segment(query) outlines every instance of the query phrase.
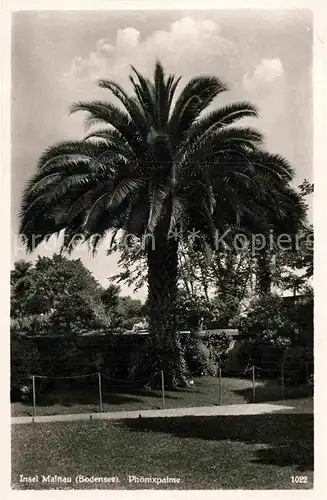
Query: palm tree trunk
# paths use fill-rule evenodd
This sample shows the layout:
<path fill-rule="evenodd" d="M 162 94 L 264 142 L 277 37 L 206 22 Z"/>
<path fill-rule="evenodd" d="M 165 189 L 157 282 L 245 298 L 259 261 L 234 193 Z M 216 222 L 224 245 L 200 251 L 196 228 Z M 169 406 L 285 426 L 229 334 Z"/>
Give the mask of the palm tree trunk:
<path fill-rule="evenodd" d="M 271 283 L 272 279 L 271 274 L 271 269 L 270 256 L 266 249 L 262 249 L 258 254 L 257 259 L 257 264 L 256 275 L 257 273 L 256 285 L 257 291 L 259 295 L 263 296 L 271 293 Z"/>
<path fill-rule="evenodd" d="M 151 348 L 151 354 L 154 371 L 164 370 L 165 386 L 170 387 L 183 386 L 187 385 L 187 378 L 188 372 L 177 331 L 176 311 L 178 275 L 178 243 L 172 239 L 167 239 L 166 235 L 156 233 L 155 237 L 154 246 L 147 248 L 149 325 Z"/>

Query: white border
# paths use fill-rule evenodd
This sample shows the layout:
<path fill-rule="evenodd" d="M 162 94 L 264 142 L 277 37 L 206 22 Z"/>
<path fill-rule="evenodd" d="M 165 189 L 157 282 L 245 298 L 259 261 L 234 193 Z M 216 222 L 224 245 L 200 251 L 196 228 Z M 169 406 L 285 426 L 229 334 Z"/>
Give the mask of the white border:
<path fill-rule="evenodd" d="M 212 9 L 293 9 L 310 8 L 314 14 L 314 174 L 315 191 L 314 212 L 315 236 L 315 361 L 316 365 L 315 382 L 315 490 L 279 491 L 205 491 L 206 497 L 215 499 L 222 494 L 226 498 L 261 498 L 265 497 L 280 498 L 317 496 L 323 498 L 323 492 L 327 492 L 326 467 L 326 437 L 324 411 L 327 407 L 325 394 L 324 368 L 327 364 L 326 359 L 327 332 L 325 326 L 324 287 L 327 282 L 326 267 L 324 265 L 326 236 L 324 232 L 324 201 L 327 197 L 326 152 L 325 142 L 327 113 L 326 42 L 327 11 L 326 0 L 316 1 L 298 0 L 294 2 L 287 0 L 264 1 L 260 0 L 250 1 L 224 0 L 208 1 L 166 0 L 161 2 L 153 0 L 141 1 L 84 0 L 1 0 L 0 48 L 1 54 L 1 127 L 0 131 L 1 149 L 0 192 L 0 218 L 2 234 L 0 252 L 0 279 L 1 295 L 0 308 L 1 328 L 0 337 L 2 357 L 0 365 L 1 374 L 2 406 L 9 405 L 9 300 L 10 236 L 10 95 L 11 88 L 10 35 L 10 15 L 12 11 L 23 10 L 85 10 L 166 10 L 189 9 L 199 10 Z M 1 419 L 2 446 L 1 451 L 1 490 L 4 494 L 4 498 L 16 498 L 23 494 L 25 498 L 53 498 L 57 495 L 78 498 L 81 491 L 11 491 L 10 486 L 10 464 L 9 460 L 10 416 L 2 412 Z M 90 498 L 98 497 L 124 499 L 129 497 L 146 499 L 150 497 L 163 498 L 168 495 L 172 498 L 196 498 L 204 494 L 199 491 L 150 491 L 146 490 L 129 492 L 123 491 L 93 491 L 82 491 L 83 496 Z"/>

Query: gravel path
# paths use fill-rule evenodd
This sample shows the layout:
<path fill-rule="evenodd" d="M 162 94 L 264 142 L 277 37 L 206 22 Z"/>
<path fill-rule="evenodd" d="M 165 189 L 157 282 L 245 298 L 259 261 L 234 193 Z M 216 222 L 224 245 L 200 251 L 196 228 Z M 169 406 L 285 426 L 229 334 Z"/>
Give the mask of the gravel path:
<path fill-rule="evenodd" d="M 207 416 L 248 415 L 252 415 L 277 412 L 280 413 L 290 413 L 294 414 L 301 413 L 313 413 L 313 400 L 308 398 L 303 399 L 298 399 L 268 403 L 244 404 L 237 404 L 222 406 L 194 407 L 180 408 L 162 410 L 126 411 L 95 413 L 51 415 L 31 417 L 30 416 L 12 417 L 11 424 L 29 424 L 33 422 L 38 423 L 64 421 L 89 420 L 114 420 L 142 418 L 153 418 L 193 416 Z"/>

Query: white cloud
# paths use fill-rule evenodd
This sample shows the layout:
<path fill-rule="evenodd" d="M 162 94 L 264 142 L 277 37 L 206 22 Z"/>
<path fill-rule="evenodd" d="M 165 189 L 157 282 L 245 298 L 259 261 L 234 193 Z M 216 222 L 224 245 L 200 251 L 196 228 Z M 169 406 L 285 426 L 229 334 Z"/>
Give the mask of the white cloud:
<path fill-rule="evenodd" d="M 284 73 L 283 66 L 279 58 L 274 58 L 272 59 L 262 59 L 262 60 L 252 73 L 248 73 L 244 76 L 243 81 L 243 86 L 247 89 L 256 88 L 260 84 L 268 84 L 282 77 Z"/>
<path fill-rule="evenodd" d="M 255 70 L 254 75 L 255 79 L 267 82 L 270 82 L 282 76 L 283 72 L 283 67 L 280 59 L 275 58 L 273 59 L 263 59 L 259 66 Z"/>
<path fill-rule="evenodd" d="M 195 20 L 190 17 L 185 17 L 170 24 L 169 29 L 154 31 L 142 40 L 140 36 L 140 32 L 132 26 L 118 30 L 114 44 L 110 44 L 107 40 L 103 39 L 98 41 L 95 48 L 86 58 L 76 57 L 73 61 L 70 68 L 62 80 L 67 84 L 71 83 L 76 85 L 76 80 L 95 80 L 99 78 L 110 78 L 115 79 L 121 83 L 127 84 L 128 80 L 129 70 L 131 64 L 148 76 L 152 73 L 155 60 L 160 59 L 167 71 L 183 75 L 188 77 L 197 73 L 205 72 L 208 67 L 212 68 L 212 72 L 224 77 L 222 70 L 228 66 L 232 66 L 232 62 L 238 53 L 238 48 L 235 43 L 222 36 L 219 24 L 211 19 Z M 196 68 L 193 67 L 196 61 Z"/>
<path fill-rule="evenodd" d="M 135 29 L 136 28 L 130 27 L 126 28 L 118 31 L 116 40 L 117 46 L 118 49 L 127 50 L 131 47 L 134 47 L 138 45 L 139 41 L 140 32 Z"/>
<path fill-rule="evenodd" d="M 110 54 L 114 51 L 114 47 L 110 44 L 104 39 L 99 39 L 96 45 L 96 52 L 100 54 L 103 54 L 104 56 Z"/>

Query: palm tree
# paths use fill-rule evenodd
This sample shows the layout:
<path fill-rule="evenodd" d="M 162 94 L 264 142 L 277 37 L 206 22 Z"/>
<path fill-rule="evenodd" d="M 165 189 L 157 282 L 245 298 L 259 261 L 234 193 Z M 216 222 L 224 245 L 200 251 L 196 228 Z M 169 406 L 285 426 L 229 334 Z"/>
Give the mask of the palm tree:
<path fill-rule="evenodd" d="M 177 96 L 177 88 L 181 78 L 165 74 L 161 63 L 156 62 L 153 82 L 144 77 L 133 66 L 131 80 L 133 91 L 131 95 L 114 81 L 100 80 L 98 86 L 109 91 L 117 98 L 119 105 L 104 101 L 80 102 L 72 104 L 71 113 L 82 111 L 87 113 L 87 123 L 91 126 L 100 125 L 99 129 L 93 130 L 82 140 L 61 142 L 47 149 L 40 158 L 36 172 L 27 184 L 22 199 L 20 233 L 25 235 L 29 251 L 54 234 L 63 236 L 62 250 L 71 251 L 78 242 L 88 241 L 94 251 L 109 232 L 121 230 L 139 237 L 150 234 L 154 237 L 144 239 L 148 270 L 148 295 L 150 339 L 153 350 L 153 371 L 157 368 L 165 371 L 167 384 L 173 386 L 185 382 L 186 369 L 178 340 L 175 309 L 176 305 L 178 265 L 178 237 L 185 238 L 192 230 L 196 241 L 201 234 L 201 241 L 214 247 L 217 231 L 224 232 L 227 227 L 243 229 L 249 232 L 267 232 L 271 229 L 295 231 L 303 214 L 302 202 L 289 184 L 294 174 L 287 161 L 262 149 L 263 136 L 253 128 L 233 125 L 240 119 L 259 116 L 256 107 L 248 102 L 238 102 L 204 113 L 215 98 L 227 90 L 227 86 L 216 76 L 200 76 L 192 78 Z"/>

